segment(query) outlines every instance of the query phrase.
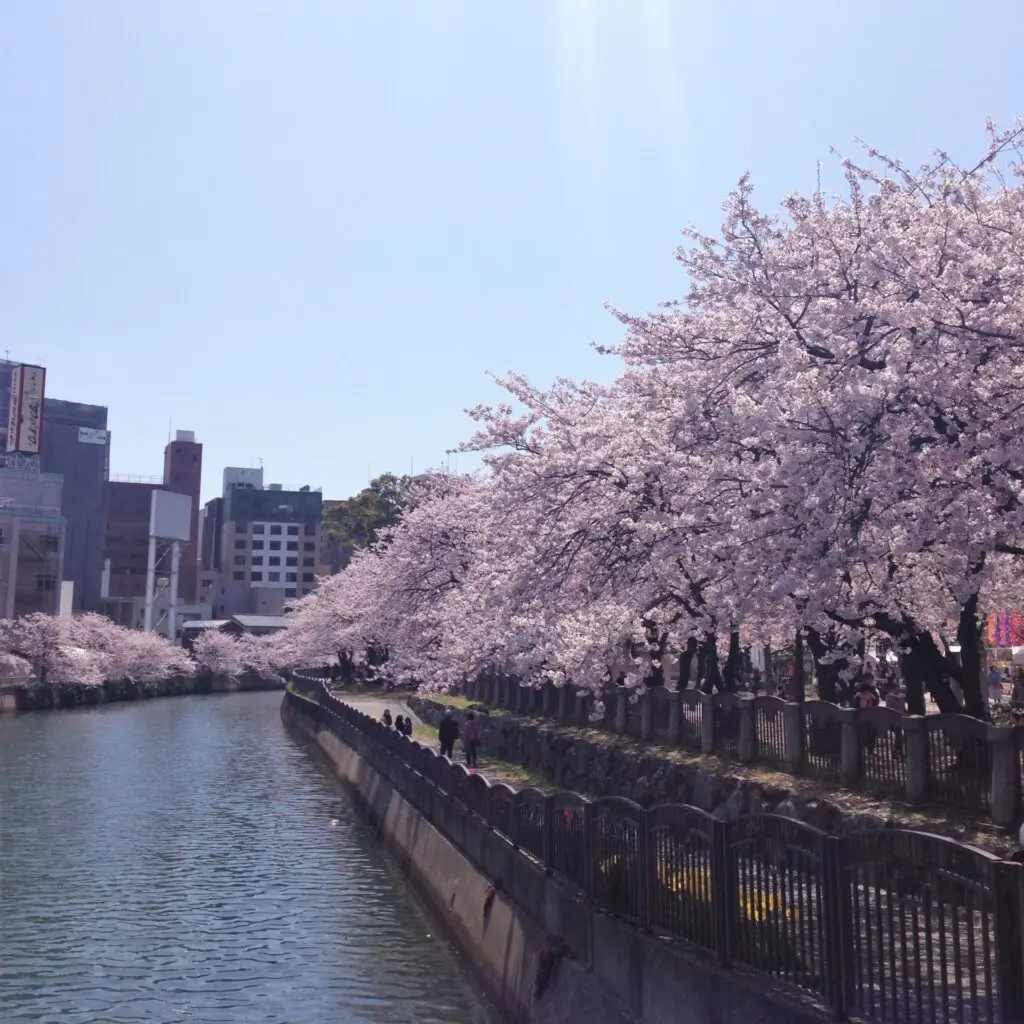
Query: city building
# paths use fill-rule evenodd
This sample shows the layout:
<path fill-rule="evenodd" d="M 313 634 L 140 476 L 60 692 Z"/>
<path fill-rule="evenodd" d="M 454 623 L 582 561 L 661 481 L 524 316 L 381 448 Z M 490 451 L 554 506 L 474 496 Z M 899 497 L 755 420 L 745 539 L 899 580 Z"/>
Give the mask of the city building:
<path fill-rule="evenodd" d="M 166 447 L 164 453 L 164 489 L 181 494 L 187 494 L 192 500 L 192 510 L 190 524 L 191 541 L 181 546 L 179 585 L 179 596 L 183 604 L 190 605 L 196 603 L 198 586 L 200 506 L 203 444 L 196 442 L 194 432 L 180 430 Z"/>
<path fill-rule="evenodd" d="M 192 502 L 191 540 L 181 547 L 176 619 L 180 622 L 204 615 L 198 599 L 198 549 L 199 503 L 202 468 L 202 445 L 196 442 L 193 431 L 179 431 L 164 449 L 164 473 L 162 477 L 124 477 L 107 482 L 106 522 L 102 592 L 102 611 L 117 622 L 136 629 L 144 625 L 152 492 L 161 490 L 187 495 Z M 159 543 L 157 547 L 157 566 L 154 608 L 157 632 L 167 621 L 170 608 L 169 573 L 169 544 Z"/>
<path fill-rule="evenodd" d="M 281 616 L 287 601 L 302 596 L 315 588 L 321 555 L 323 502 L 320 491 L 307 488 L 288 492 L 276 483 L 263 487 L 263 469 L 228 467 L 224 472 L 223 495 L 205 505 L 203 524 L 202 572 L 211 574 L 210 601 L 212 618 L 222 619 L 240 615 Z"/>
<path fill-rule="evenodd" d="M 45 370 L 36 366 L 24 369 L 40 371 L 39 392 L 41 416 L 38 435 L 34 443 L 6 444 L 11 424 L 11 386 L 23 364 L 0 359 L 0 428 L 4 439 L 0 449 L 18 458 L 5 458 L 5 463 L 61 476 L 61 514 L 66 521 L 65 550 L 61 579 L 73 583 L 72 606 L 74 611 L 94 611 L 99 608 L 103 567 L 103 540 L 105 532 L 105 483 L 108 477 L 110 444 L 106 407 L 50 398 L 45 395 Z"/>
<path fill-rule="evenodd" d="M 44 402 L 43 418 L 44 422 L 40 463 L 43 473 L 60 474 L 63 479 L 61 508 L 68 525 L 62 579 L 74 583 L 73 611 L 98 611 L 100 606 L 104 540 L 106 531 L 106 484 L 109 473 L 110 436 L 107 427 L 107 411 L 105 407 L 47 398 Z"/>
<path fill-rule="evenodd" d="M 66 521 L 61 512 L 61 479 L 59 475 L 42 473 L 35 469 L 0 468 L 0 614 L 7 618 L 38 612 L 57 614 L 60 610 L 61 587 L 66 538 Z"/>

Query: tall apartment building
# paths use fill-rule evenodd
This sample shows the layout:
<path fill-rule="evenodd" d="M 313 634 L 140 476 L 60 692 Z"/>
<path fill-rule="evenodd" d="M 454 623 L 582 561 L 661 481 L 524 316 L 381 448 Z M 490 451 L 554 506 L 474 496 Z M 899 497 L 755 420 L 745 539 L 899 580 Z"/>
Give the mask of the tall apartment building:
<path fill-rule="evenodd" d="M 226 468 L 223 495 L 205 505 L 203 533 L 203 570 L 215 574 L 210 596 L 213 618 L 227 618 L 237 614 L 281 615 L 287 600 L 303 596 L 315 587 L 322 542 L 322 493 L 310 490 L 287 491 L 275 483 L 264 488 L 262 469 Z"/>
<path fill-rule="evenodd" d="M 40 464 L 44 473 L 60 474 L 63 480 L 61 509 L 68 525 L 62 578 L 74 582 L 73 609 L 77 611 L 97 611 L 100 605 L 104 539 L 106 531 L 106 483 L 109 473 L 110 436 L 107 427 L 107 411 L 105 407 L 53 399 L 44 399 L 44 426 Z"/>
<path fill-rule="evenodd" d="M 99 607 L 103 566 L 103 540 L 105 533 L 105 485 L 109 471 L 110 436 L 107 427 L 107 411 L 105 407 L 50 398 L 44 395 L 42 406 L 42 427 L 38 452 L 39 467 L 44 474 L 59 474 L 63 479 L 61 494 L 61 514 L 67 523 L 62 578 L 74 583 L 73 606 L 74 611 L 95 611 Z M 0 432 L 3 436 L 0 451 L 6 444 L 12 373 L 21 364 L 0 359 Z"/>
<path fill-rule="evenodd" d="M 150 512 L 153 490 L 164 490 L 188 495 L 192 500 L 191 542 L 181 545 L 178 593 L 179 612 L 197 615 L 199 502 L 202 470 L 202 445 L 196 442 L 192 431 L 178 431 L 175 437 L 164 449 L 164 472 L 162 478 L 146 480 L 112 480 L 107 483 L 107 506 L 106 529 L 103 551 L 105 566 L 102 610 L 118 623 L 138 628 L 143 622 L 147 580 Z M 169 574 L 166 545 L 158 545 L 158 586 Z M 166 607 L 168 599 L 166 592 L 157 595 L 157 607 Z M 185 620 L 179 613 L 179 622 Z"/>
<path fill-rule="evenodd" d="M 56 614 L 59 609 L 66 534 L 66 520 L 61 514 L 61 476 L 36 471 L 0 468 L 0 602 L 0 615 L 7 618 L 38 612 Z"/>

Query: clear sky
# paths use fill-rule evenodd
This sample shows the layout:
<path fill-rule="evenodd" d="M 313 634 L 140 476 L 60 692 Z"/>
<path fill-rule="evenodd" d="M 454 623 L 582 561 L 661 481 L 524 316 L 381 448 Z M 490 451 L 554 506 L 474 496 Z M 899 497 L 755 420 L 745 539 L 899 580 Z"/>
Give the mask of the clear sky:
<path fill-rule="evenodd" d="M 322 487 L 329 498 L 355 493 L 372 473 L 434 467 L 471 428 L 463 409 L 499 396 L 486 374 L 518 369 L 542 384 L 560 375 L 611 378 L 615 364 L 588 349 L 620 335 L 603 301 L 640 313 L 684 291 L 673 253 L 685 224 L 716 228 L 724 195 L 748 169 L 765 201 L 814 187 L 818 160 L 829 161 L 829 146 L 853 153 L 855 136 L 915 163 L 940 147 L 967 158 L 981 151 L 986 113 L 1005 123 L 1024 110 L 1024 4 L 1019 0 L 860 0 L 705 0 L 120 0 L 7 0 L 0 30 L 0 353 L 49 367 L 48 394 L 110 407 L 113 473 L 159 474 L 169 422 L 205 443 L 206 494 L 218 492 L 222 466 L 264 464 L 268 481 Z"/>

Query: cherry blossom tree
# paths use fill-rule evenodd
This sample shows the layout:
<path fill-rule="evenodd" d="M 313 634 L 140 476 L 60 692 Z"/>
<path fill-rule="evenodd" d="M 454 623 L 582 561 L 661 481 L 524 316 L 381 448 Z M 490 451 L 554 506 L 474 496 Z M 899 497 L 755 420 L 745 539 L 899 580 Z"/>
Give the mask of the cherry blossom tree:
<path fill-rule="evenodd" d="M 216 629 L 207 629 L 198 637 L 193 645 L 192 654 L 198 670 L 211 676 L 235 678 L 243 672 L 242 650 L 238 642 L 231 636 Z"/>
<path fill-rule="evenodd" d="M 744 644 L 808 642 L 824 695 L 833 696 L 861 669 L 868 646 L 881 637 L 899 654 L 915 711 L 929 690 L 942 708 L 984 716 L 982 621 L 988 609 L 1015 603 L 1024 544 L 1024 404 L 1017 385 L 1024 357 L 1024 190 L 1021 186 L 1023 126 L 1001 132 L 992 127 L 982 160 L 962 168 L 943 154 L 916 171 L 869 149 L 866 167 L 844 160 L 845 193 L 789 197 L 777 216 L 761 212 L 746 178 L 728 199 L 722 230 L 715 236 L 690 231 L 678 257 L 689 282 L 686 297 L 642 318 L 616 312 L 627 334 L 612 352 L 624 366 L 611 386 L 563 380 L 543 391 L 514 373 L 502 380 L 510 402 L 472 410 L 478 433 L 462 447 L 485 453 L 485 471 L 475 479 L 437 478 L 379 543 L 297 605 L 290 627 L 272 645 L 282 664 L 386 650 L 389 673 L 442 688 L 493 665 L 524 677 L 595 688 L 620 675 L 632 687 L 662 682 L 671 663 L 685 685 L 695 660 L 707 686 L 734 687 Z"/>
<path fill-rule="evenodd" d="M 185 653 L 157 634 L 126 629 L 101 616 L 93 614 L 64 618 L 37 613 L 12 620 L 0 620 L 0 649 L 7 657 L 21 659 L 29 664 L 37 680 L 42 683 L 75 683 L 85 685 L 99 685 L 107 681 L 151 681 L 192 672 L 192 662 Z"/>

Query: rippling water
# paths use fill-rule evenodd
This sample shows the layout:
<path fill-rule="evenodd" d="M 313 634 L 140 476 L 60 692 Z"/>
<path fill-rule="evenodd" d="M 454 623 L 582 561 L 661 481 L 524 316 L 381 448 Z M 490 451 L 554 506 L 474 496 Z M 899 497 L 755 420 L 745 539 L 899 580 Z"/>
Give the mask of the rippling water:
<path fill-rule="evenodd" d="M 177 698 L 83 711 L 0 716 L 0 1022 L 63 1024 L 199 1022 L 203 1024 L 344 1024 L 356 1022 L 484 1024 L 492 1019 L 448 946 L 433 936 L 431 922 L 347 799 L 279 720 L 280 693 Z"/>

